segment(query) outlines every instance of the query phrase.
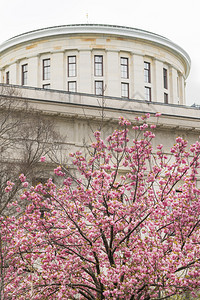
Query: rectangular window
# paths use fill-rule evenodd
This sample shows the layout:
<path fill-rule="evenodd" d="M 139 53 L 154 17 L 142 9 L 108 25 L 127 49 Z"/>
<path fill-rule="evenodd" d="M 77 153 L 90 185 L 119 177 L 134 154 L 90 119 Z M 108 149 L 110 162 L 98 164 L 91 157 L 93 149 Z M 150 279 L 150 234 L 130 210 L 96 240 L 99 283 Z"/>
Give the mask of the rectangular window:
<path fill-rule="evenodd" d="M 10 82 L 10 76 L 8 75 L 10 75 L 8 70 L 6 73 L 6 84 L 9 84 Z"/>
<path fill-rule="evenodd" d="M 94 58 L 94 75 L 97 76 L 103 76 L 103 56 L 101 55 L 95 55 Z"/>
<path fill-rule="evenodd" d="M 43 80 L 50 80 L 50 59 L 44 59 L 43 62 Z"/>
<path fill-rule="evenodd" d="M 150 63 L 148 62 L 144 62 L 144 82 L 147 83 L 151 83 L 151 72 Z"/>
<path fill-rule="evenodd" d="M 163 68 L 163 80 L 164 88 L 167 89 L 168 89 L 168 82 L 167 73 L 167 69 Z"/>
<path fill-rule="evenodd" d="M 151 88 L 149 87 L 145 87 L 145 100 L 150 101 L 151 101 Z"/>
<path fill-rule="evenodd" d="M 50 84 L 43 84 L 43 89 L 50 89 Z"/>
<path fill-rule="evenodd" d="M 75 77 L 76 75 L 76 56 L 68 56 L 68 77 Z"/>
<path fill-rule="evenodd" d="M 68 82 L 68 91 L 71 92 L 76 92 L 76 81 L 72 81 Z"/>
<path fill-rule="evenodd" d="M 22 85 L 27 85 L 28 73 L 28 64 L 24 64 L 23 66 L 22 64 Z"/>
<path fill-rule="evenodd" d="M 179 91 L 180 87 L 179 77 L 177 77 L 177 95 L 178 99 L 180 95 L 180 89 Z"/>
<path fill-rule="evenodd" d="M 98 95 L 103 95 L 103 81 L 95 81 L 95 94 Z"/>
<path fill-rule="evenodd" d="M 164 103 L 167 104 L 168 104 L 168 94 L 166 93 L 164 93 Z"/>
<path fill-rule="evenodd" d="M 121 78 L 129 78 L 128 62 L 128 58 L 121 57 Z"/>
<path fill-rule="evenodd" d="M 121 83 L 121 96 L 124 98 L 129 98 L 129 84 L 127 83 Z"/>

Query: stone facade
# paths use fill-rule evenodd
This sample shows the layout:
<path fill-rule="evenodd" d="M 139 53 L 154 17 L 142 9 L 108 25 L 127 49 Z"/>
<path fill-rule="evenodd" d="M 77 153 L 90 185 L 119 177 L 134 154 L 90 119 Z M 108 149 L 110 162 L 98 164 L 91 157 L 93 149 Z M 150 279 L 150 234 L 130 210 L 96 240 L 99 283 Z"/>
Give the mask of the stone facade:
<path fill-rule="evenodd" d="M 84 142 L 91 142 L 92 132 L 102 126 L 103 120 L 103 133 L 104 137 L 111 133 L 117 126 L 120 116 L 123 116 L 136 124 L 135 118 L 150 112 L 151 117 L 148 121 L 149 125 L 157 123 L 156 136 L 154 143 L 156 145 L 161 143 L 165 145 L 166 153 L 174 144 L 177 136 L 181 136 L 191 144 L 199 139 L 200 131 L 200 110 L 182 105 L 158 103 L 154 102 L 150 103 L 144 100 L 136 100 L 117 98 L 119 97 L 99 96 L 82 93 L 76 93 L 35 88 L 17 86 L 13 86 L 13 92 L 20 98 L 27 99 L 31 109 L 40 112 L 56 122 L 57 128 L 62 135 L 66 137 L 66 149 L 70 152 L 84 147 Z M 157 122 L 153 116 L 158 112 L 162 113 Z"/>
<path fill-rule="evenodd" d="M 87 25 L 72 25 L 48 28 L 25 33 L 15 37 L 3 43 L 0 47 L 0 82 L 5 83 L 36 87 L 101 95 L 151 101 L 164 103 L 181 104 L 185 104 L 185 81 L 189 73 L 190 67 L 190 59 L 187 53 L 180 47 L 164 37 L 148 32 L 136 29 L 126 27 L 105 25 Z"/>
<path fill-rule="evenodd" d="M 123 116 L 135 123 L 135 117 L 150 113 L 149 125 L 155 123 L 153 116 L 157 111 L 163 114 L 158 121 L 154 146 L 163 143 L 167 154 L 173 145 L 177 136 L 181 136 L 188 140 L 189 144 L 194 143 L 200 136 L 200 109 L 185 106 L 185 81 L 190 71 L 190 58 L 184 50 L 167 39 L 155 34 L 131 28 L 105 25 L 91 25 L 87 24 L 56 27 L 38 30 L 20 35 L 9 40 L 0 46 L 0 58 L 1 82 L 4 87 L 11 87 L 18 98 L 27 99 L 31 109 L 38 111 L 54 121 L 60 134 L 66 137 L 62 149 L 65 154 L 83 149 L 92 139 L 92 132 L 99 128 L 103 124 L 102 134 L 106 137 L 117 125 L 119 116 Z"/>

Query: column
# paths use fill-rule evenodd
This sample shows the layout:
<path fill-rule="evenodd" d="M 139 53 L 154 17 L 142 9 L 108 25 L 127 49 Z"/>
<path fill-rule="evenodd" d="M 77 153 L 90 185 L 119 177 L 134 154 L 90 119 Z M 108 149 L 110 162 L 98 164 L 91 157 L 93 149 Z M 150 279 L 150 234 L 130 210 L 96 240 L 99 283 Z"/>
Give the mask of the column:
<path fill-rule="evenodd" d="M 51 88 L 54 89 L 60 90 L 64 90 L 67 88 L 65 88 L 64 69 L 64 53 L 62 52 L 56 52 L 51 55 L 51 67 L 50 76 Z"/>
<path fill-rule="evenodd" d="M 116 97 L 121 97 L 121 90 L 120 71 L 120 61 L 118 51 L 109 51 L 108 50 L 106 60 L 107 58 L 107 65 L 105 77 L 106 81 L 105 83 L 106 85 L 105 95 Z"/>
<path fill-rule="evenodd" d="M 153 71 L 154 77 L 152 82 L 153 90 L 153 98 L 152 96 L 153 101 L 160 102 L 164 102 L 164 98 L 163 81 L 163 63 L 159 61 L 156 60 L 155 59 L 153 64 L 154 66 L 154 73 Z"/>
<path fill-rule="evenodd" d="M 20 73 L 19 71 L 19 67 L 17 61 L 15 64 L 14 62 L 11 66 L 10 64 L 9 70 L 10 74 L 10 83 L 13 84 L 19 84 L 20 86 L 21 82 L 21 74 L 18 73 Z"/>
<path fill-rule="evenodd" d="M 37 56 L 35 57 L 30 57 L 28 60 L 28 85 L 35 87 L 36 87 L 40 86 L 38 84 L 38 78 L 39 64 L 39 60 Z"/>
<path fill-rule="evenodd" d="M 133 87 L 133 94 L 132 94 L 134 99 L 144 100 L 145 99 L 144 80 L 144 60 L 143 56 L 134 54 L 133 57 L 133 76 L 131 84 Z"/>
<path fill-rule="evenodd" d="M 81 50 L 79 53 L 78 68 L 78 72 L 79 90 L 77 91 L 85 93 L 94 93 L 94 83 L 92 79 L 94 78 L 94 71 L 92 59 L 93 59 L 92 54 L 92 52 L 87 50 Z"/>
<path fill-rule="evenodd" d="M 169 88 L 170 96 L 169 100 L 170 99 L 169 103 L 179 104 L 179 96 L 178 85 L 179 85 L 178 81 L 177 70 L 172 67 L 170 67 L 169 70 L 170 85 Z"/>

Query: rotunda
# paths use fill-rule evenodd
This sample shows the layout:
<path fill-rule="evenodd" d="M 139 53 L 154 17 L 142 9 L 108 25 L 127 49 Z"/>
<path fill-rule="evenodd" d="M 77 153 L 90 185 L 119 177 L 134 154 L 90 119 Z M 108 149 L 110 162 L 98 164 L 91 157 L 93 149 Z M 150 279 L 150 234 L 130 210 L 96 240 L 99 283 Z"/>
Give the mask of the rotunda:
<path fill-rule="evenodd" d="M 190 70 L 190 59 L 188 54 L 180 47 L 165 37 L 146 31 L 138 29 L 120 26 L 92 24 L 80 24 L 74 25 L 58 26 L 41 29 L 21 34 L 10 39 L 0 45 L 0 82 L 8 84 L 27 86 L 38 88 L 69 91 L 90 94 L 124 98 L 129 99 L 144 100 L 154 102 L 174 104 L 185 104 L 185 82 Z"/>

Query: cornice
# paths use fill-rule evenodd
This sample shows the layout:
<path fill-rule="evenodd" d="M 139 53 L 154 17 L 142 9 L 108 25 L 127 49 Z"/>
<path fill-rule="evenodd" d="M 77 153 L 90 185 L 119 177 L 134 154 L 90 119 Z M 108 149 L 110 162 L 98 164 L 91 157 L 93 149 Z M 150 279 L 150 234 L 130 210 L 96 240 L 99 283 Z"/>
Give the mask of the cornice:
<path fill-rule="evenodd" d="M 29 42 L 35 40 L 41 39 L 45 39 L 51 37 L 71 35 L 82 34 L 89 34 L 110 35 L 132 39 L 146 41 L 159 46 L 167 49 L 172 52 L 177 56 L 181 58 L 185 64 L 186 70 L 186 78 L 188 75 L 190 70 L 191 62 L 190 58 L 186 51 L 182 48 L 170 40 L 160 35 L 147 31 L 139 29 L 128 27 L 111 25 L 95 24 L 75 24 L 73 25 L 68 25 L 58 26 L 40 29 L 21 34 L 10 39 L 6 41 L 0 45 L 0 54 L 5 51 L 20 44 Z"/>

